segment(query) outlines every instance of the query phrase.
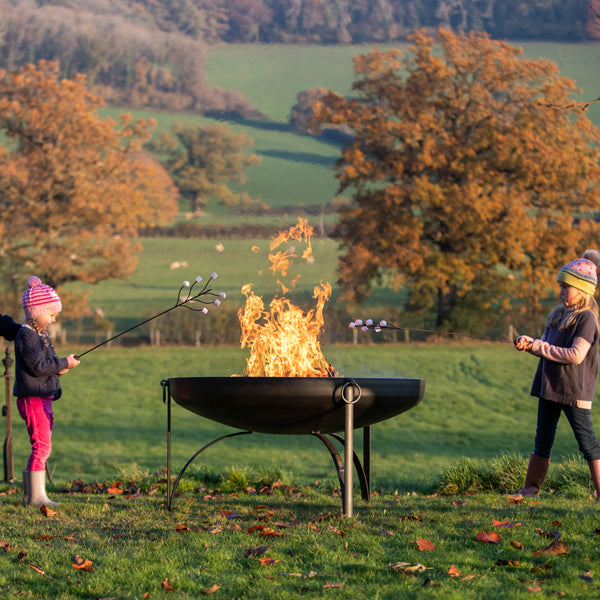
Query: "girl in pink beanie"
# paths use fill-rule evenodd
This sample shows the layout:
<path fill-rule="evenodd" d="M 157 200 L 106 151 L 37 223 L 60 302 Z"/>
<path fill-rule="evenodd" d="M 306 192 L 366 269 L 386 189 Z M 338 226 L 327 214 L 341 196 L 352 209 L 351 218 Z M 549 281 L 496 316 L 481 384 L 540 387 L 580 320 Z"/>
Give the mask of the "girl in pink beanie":
<path fill-rule="evenodd" d="M 537 424 L 534 451 L 531 455 L 524 486 L 519 493 L 523 496 L 538 496 L 546 477 L 558 422 L 562 412 L 566 416 L 577 440 L 579 449 L 588 463 L 593 484 L 600 501 L 600 447 L 592 426 L 591 415 L 592 404 L 598 380 L 599 360 L 599 308 L 594 296 L 598 281 L 597 272 L 600 262 L 600 252 L 588 249 L 583 256 L 570 262 L 559 270 L 557 278 L 559 284 L 561 305 L 554 309 L 548 317 L 544 333 L 540 339 L 534 339 L 528 336 L 520 336 L 515 341 L 516 349 L 540 357 L 530 394 L 539 398 Z"/>
<path fill-rule="evenodd" d="M 17 333 L 15 341 L 15 381 L 13 395 L 17 397 L 17 407 L 21 416 L 26 422 L 32 449 L 27 468 L 23 471 L 24 503 L 34 505 L 56 505 L 46 496 L 45 483 L 45 473 L 46 463 L 51 451 L 51 439 L 53 423 L 52 401 L 58 399 L 62 393 L 58 377 L 79 364 L 79 360 L 72 354 L 65 358 L 59 358 L 56 354 L 51 340 L 46 330 L 48 326 L 56 321 L 56 317 L 62 309 L 60 298 L 52 287 L 43 284 L 37 276 L 29 277 L 26 290 L 22 296 L 22 305 L 26 322 Z"/>

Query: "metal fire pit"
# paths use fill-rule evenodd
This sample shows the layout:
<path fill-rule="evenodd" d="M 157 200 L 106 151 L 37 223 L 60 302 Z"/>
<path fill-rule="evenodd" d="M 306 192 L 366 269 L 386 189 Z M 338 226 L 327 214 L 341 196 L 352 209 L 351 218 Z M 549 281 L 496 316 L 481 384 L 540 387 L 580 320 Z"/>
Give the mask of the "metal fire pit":
<path fill-rule="evenodd" d="M 218 441 L 231 437 L 255 432 L 282 435 L 314 435 L 325 444 L 333 459 L 342 492 L 344 516 L 352 516 L 352 468 L 347 469 L 343 466 L 353 463 L 358 475 L 363 499 L 370 500 L 370 467 L 371 425 L 398 415 L 416 406 L 424 396 L 425 380 L 419 379 L 361 378 L 327 377 L 320 378 L 286 377 L 188 377 L 163 380 L 163 401 L 168 404 L 167 458 L 168 506 L 171 510 L 179 481 L 187 468 L 198 455 Z M 241 430 L 215 439 L 198 450 L 183 467 L 171 488 L 171 397 L 182 407 L 203 417 Z M 363 461 L 359 459 L 353 448 L 353 432 L 354 428 L 363 428 Z M 344 464 L 330 437 L 341 443 L 345 452 Z M 345 437 L 339 435 L 343 430 Z"/>

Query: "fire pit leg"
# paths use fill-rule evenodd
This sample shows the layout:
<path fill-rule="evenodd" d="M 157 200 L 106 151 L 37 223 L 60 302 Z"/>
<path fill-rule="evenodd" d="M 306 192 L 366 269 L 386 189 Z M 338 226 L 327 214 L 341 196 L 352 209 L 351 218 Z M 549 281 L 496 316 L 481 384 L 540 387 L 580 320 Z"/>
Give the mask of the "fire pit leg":
<path fill-rule="evenodd" d="M 329 451 L 334 463 L 340 485 L 340 489 L 342 496 L 342 512 L 346 515 L 345 495 L 346 483 L 346 476 L 345 467 L 341 459 L 337 449 L 331 440 L 319 432 L 313 432 L 312 434 L 323 442 Z"/>
<path fill-rule="evenodd" d="M 367 456 L 363 455 L 363 463 L 361 463 L 359 456 L 353 451 L 353 465 L 357 472 L 358 477 L 361 490 L 361 496 L 363 500 L 368 501 L 370 500 L 370 478 L 367 474 L 370 470 L 370 464 L 367 465 Z M 345 441 L 343 437 L 335 433 L 328 434 L 337 440 L 345 447 Z M 370 461 L 370 456 L 368 456 L 368 460 Z"/>
<path fill-rule="evenodd" d="M 167 505 L 169 510 L 172 510 L 172 507 L 176 491 L 180 481 L 184 473 L 188 467 L 195 459 L 199 455 L 205 450 L 214 444 L 224 439 L 246 434 L 251 434 L 253 431 L 240 431 L 232 433 L 220 437 L 208 443 L 198 450 L 186 463 L 179 473 L 173 485 L 173 488 L 171 492 L 167 494 Z M 170 471 L 167 475 L 168 483 L 170 480 Z"/>
<path fill-rule="evenodd" d="M 217 442 L 224 439 L 240 435 L 253 433 L 250 431 L 240 431 L 222 436 L 212 441 L 201 448 L 192 456 L 178 474 L 171 491 L 171 397 L 168 379 L 160 382 L 163 389 L 163 403 L 167 403 L 167 507 L 171 511 L 177 487 L 183 474 L 187 468 L 199 454 Z"/>
<path fill-rule="evenodd" d="M 366 492 L 366 500 L 370 500 L 371 478 L 371 429 L 370 425 L 363 427 L 363 463 L 365 470 Z"/>

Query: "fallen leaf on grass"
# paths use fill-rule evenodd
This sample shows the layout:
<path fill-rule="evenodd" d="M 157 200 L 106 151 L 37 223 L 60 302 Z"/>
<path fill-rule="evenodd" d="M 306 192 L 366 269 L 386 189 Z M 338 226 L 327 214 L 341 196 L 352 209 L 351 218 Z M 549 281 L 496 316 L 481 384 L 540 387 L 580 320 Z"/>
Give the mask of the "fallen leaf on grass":
<path fill-rule="evenodd" d="M 223 531 L 223 527 L 220 525 L 216 525 L 208 528 L 207 532 L 214 535 Z"/>
<path fill-rule="evenodd" d="M 35 563 L 28 562 L 27 565 L 35 571 L 41 575 L 45 577 L 49 578 L 48 576 L 42 568 L 34 564 Z"/>
<path fill-rule="evenodd" d="M 494 532 L 479 532 L 477 535 L 477 540 L 483 543 L 493 543 L 497 544 L 501 542 L 501 537 L 498 533 Z"/>
<path fill-rule="evenodd" d="M 521 542 L 517 541 L 511 541 L 511 546 L 518 549 L 524 549 L 524 546 Z"/>
<path fill-rule="evenodd" d="M 508 522 L 500 522 L 496 520 L 494 520 L 493 525 L 495 527 L 505 527 L 510 528 L 516 526 L 520 526 L 521 524 L 520 522 L 516 523 Z"/>
<path fill-rule="evenodd" d="M 58 511 L 54 509 L 52 509 L 47 506 L 44 505 L 40 507 L 40 511 L 44 516 L 48 517 L 52 517 L 58 515 Z"/>
<path fill-rule="evenodd" d="M 263 514 L 256 517 L 256 519 L 260 521 L 264 520 L 268 520 L 272 518 L 275 514 L 275 510 L 269 510 Z"/>
<path fill-rule="evenodd" d="M 503 566 L 519 566 L 521 565 L 520 561 L 516 560 L 508 559 L 499 559 L 496 561 L 496 565 Z"/>
<path fill-rule="evenodd" d="M 245 557 L 256 556 L 254 557 L 259 556 L 265 553 L 268 549 L 272 547 L 272 545 L 266 545 L 257 547 L 253 548 L 247 549 L 244 552 Z"/>
<path fill-rule="evenodd" d="M 160 582 L 161 587 L 167 592 L 174 592 L 174 589 L 171 584 L 168 578 L 164 579 L 166 580 Z"/>
<path fill-rule="evenodd" d="M 0 541 L 0 550 L 1 548 L 4 552 L 8 552 L 14 548 L 7 542 L 5 541 Z"/>
<path fill-rule="evenodd" d="M 71 558 L 73 568 L 77 570 L 92 572 L 94 570 L 92 566 L 93 562 L 88 559 L 84 559 L 78 555 L 73 555 Z"/>
<path fill-rule="evenodd" d="M 395 572 L 401 572 L 407 574 L 413 574 L 420 573 L 428 569 L 427 567 L 419 563 L 413 564 L 406 562 L 398 562 L 396 563 L 389 563 L 390 569 Z"/>
<path fill-rule="evenodd" d="M 203 594 L 208 595 L 213 593 L 217 591 L 222 588 L 218 584 L 214 584 L 209 588 L 203 589 L 202 592 Z"/>
<path fill-rule="evenodd" d="M 345 587 L 345 584 L 343 583 L 327 583 L 329 584 L 324 584 L 323 588 L 326 589 L 337 588 L 341 588 Z"/>
<path fill-rule="evenodd" d="M 470 581 L 475 578 L 475 575 L 471 574 L 466 576 L 460 581 Z"/>
<path fill-rule="evenodd" d="M 394 535 L 392 531 L 385 529 L 384 529 L 378 534 L 383 537 L 390 536 Z"/>
<path fill-rule="evenodd" d="M 532 567 L 531 570 L 532 573 L 544 573 L 554 568 L 551 564 L 547 562 L 546 563 Z"/>
<path fill-rule="evenodd" d="M 568 553 L 568 547 L 565 543 L 560 541 L 556 539 L 545 548 L 537 551 L 533 553 L 533 556 L 548 555 L 557 555 L 564 554 Z"/>
<path fill-rule="evenodd" d="M 285 528 L 291 528 L 298 527 L 300 523 L 300 522 L 295 519 L 292 519 L 289 523 L 279 522 L 273 522 L 272 525 L 276 527 Z"/>
<path fill-rule="evenodd" d="M 537 533 L 541 536 L 543 537 L 547 537 L 552 538 L 556 540 L 560 538 L 562 535 L 562 533 L 557 531 L 545 531 L 540 528 L 536 528 Z"/>
<path fill-rule="evenodd" d="M 435 545 L 430 541 L 420 538 L 420 539 L 416 541 L 417 546 L 420 551 L 430 551 L 435 550 Z"/>
<path fill-rule="evenodd" d="M 334 533 L 342 537 L 346 536 L 346 533 L 333 526 L 329 526 L 329 530 L 330 530 Z"/>
<path fill-rule="evenodd" d="M 279 560 L 281 559 L 275 559 L 267 557 L 263 557 L 265 558 L 259 558 L 261 565 L 266 565 L 268 566 L 276 564 L 281 561 Z"/>
<path fill-rule="evenodd" d="M 114 482 L 112 486 L 107 488 L 107 493 L 113 495 L 117 495 L 122 494 L 124 493 L 120 486 L 121 486 L 121 482 Z"/>
<path fill-rule="evenodd" d="M 538 593 L 542 591 L 542 588 L 539 586 L 527 586 L 527 591 L 533 593 Z"/>
<path fill-rule="evenodd" d="M 331 513 L 329 512 L 325 512 L 327 513 L 321 513 L 316 515 L 310 519 L 310 522 L 314 522 L 321 521 L 330 517 Z"/>
<path fill-rule="evenodd" d="M 451 565 L 451 566 L 448 570 L 448 576 L 449 574 L 452 578 L 461 576 L 461 572 L 453 565 Z"/>

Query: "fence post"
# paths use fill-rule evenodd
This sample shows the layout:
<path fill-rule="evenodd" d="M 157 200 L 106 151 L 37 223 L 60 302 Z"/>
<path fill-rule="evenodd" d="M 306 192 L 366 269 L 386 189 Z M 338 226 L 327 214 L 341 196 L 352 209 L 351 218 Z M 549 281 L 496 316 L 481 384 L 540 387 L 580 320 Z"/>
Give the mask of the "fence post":
<path fill-rule="evenodd" d="M 6 403 L 2 409 L 2 415 L 6 417 L 6 435 L 4 443 L 4 483 L 10 483 L 14 478 L 13 448 L 12 445 L 12 417 L 11 396 L 10 373 L 10 369 L 13 363 L 13 359 L 10 355 L 10 348 L 6 347 L 5 357 L 2 361 L 5 368 L 4 374 L 5 384 L 5 395 Z"/>

